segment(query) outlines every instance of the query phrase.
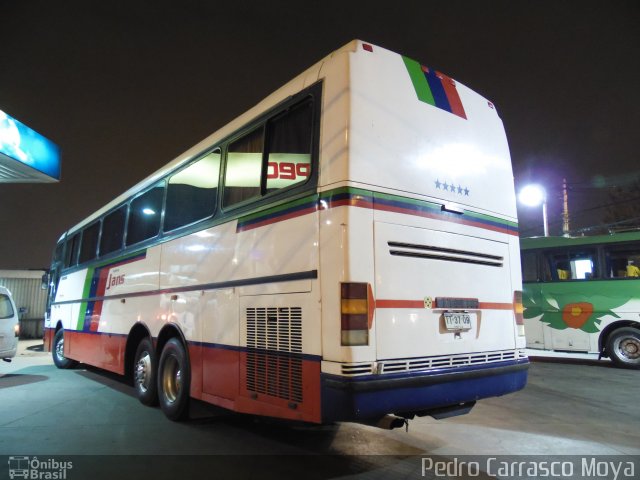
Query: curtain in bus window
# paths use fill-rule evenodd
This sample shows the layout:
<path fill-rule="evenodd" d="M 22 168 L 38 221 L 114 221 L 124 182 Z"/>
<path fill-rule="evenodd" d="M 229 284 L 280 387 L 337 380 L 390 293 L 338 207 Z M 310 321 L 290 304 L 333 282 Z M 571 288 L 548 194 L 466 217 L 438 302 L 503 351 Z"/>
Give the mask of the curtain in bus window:
<path fill-rule="evenodd" d="M 126 245 L 132 245 L 154 237 L 159 233 L 161 215 L 164 192 L 164 184 L 160 183 L 148 191 L 137 197 L 131 203 L 127 231 L 127 236 Z"/>
<path fill-rule="evenodd" d="M 229 145 L 228 150 L 224 186 L 224 206 L 230 206 L 260 195 L 260 186 L 262 162 L 263 140 L 263 128 L 260 127 Z"/>
<path fill-rule="evenodd" d="M 87 261 L 92 260 L 96 257 L 100 226 L 101 223 L 97 222 L 83 230 L 82 241 L 80 252 L 79 263 L 83 263 Z"/>
<path fill-rule="evenodd" d="M 210 217 L 215 212 L 220 164 L 220 150 L 215 150 L 171 177 L 168 182 L 164 224 L 164 231 L 170 231 Z"/>
<path fill-rule="evenodd" d="M 288 187 L 306 181 L 311 173 L 312 108 L 312 103 L 308 101 L 295 107 L 270 121 L 268 125 L 268 151 L 266 188 L 267 192 Z"/>
<path fill-rule="evenodd" d="M 106 216 L 103 221 L 101 238 L 100 243 L 100 255 L 105 255 L 115 251 L 121 249 L 123 240 L 126 214 L 126 206 L 123 206 Z"/>

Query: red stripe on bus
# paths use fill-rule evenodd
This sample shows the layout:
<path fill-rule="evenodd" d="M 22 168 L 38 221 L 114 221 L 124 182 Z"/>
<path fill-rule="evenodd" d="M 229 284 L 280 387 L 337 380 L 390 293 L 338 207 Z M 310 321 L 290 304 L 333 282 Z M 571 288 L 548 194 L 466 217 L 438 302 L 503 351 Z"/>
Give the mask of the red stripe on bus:
<path fill-rule="evenodd" d="M 104 333 L 98 334 L 79 331 L 65 330 L 64 335 L 64 353 L 66 357 L 104 369 L 122 375 L 124 374 L 124 358 L 127 336 L 123 335 L 111 335 Z"/>

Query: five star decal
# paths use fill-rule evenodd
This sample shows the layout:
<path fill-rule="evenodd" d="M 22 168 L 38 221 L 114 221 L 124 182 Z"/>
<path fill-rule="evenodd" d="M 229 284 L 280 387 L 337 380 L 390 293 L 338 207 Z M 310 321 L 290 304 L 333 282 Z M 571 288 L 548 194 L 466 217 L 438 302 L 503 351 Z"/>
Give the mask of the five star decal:
<path fill-rule="evenodd" d="M 457 186 L 454 182 L 449 183 L 447 182 L 441 182 L 438 178 L 435 182 L 436 189 L 442 189 L 449 192 L 454 193 L 465 196 L 469 196 L 470 192 L 469 187 L 464 187 L 458 184 Z"/>

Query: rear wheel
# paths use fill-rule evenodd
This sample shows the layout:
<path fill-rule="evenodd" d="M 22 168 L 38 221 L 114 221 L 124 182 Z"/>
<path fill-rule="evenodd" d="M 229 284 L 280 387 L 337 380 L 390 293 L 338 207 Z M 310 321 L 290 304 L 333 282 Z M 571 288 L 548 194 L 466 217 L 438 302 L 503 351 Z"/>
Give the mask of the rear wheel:
<path fill-rule="evenodd" d="M 640 330 L 628 327 L 617 329 L 611 333 L 607 341 L 607 352 L 612 361 L 619 367 L 627 368 L 640 369 Z"/>
<path fill-rule="evenodd" d="M 177 421 L 185 418 L 188 412 L 188 408 L 190 388 L 190 367 L 187 354 L 184 346 L 178 338 L 171 338 L 165 345 L 160 356 L 158 367 L 158 376 L 157 383 L 159 402 L 162 409 L 166 416 L 172 420 Z"/>
<path fill-rule="evenodd" d="M 78 363 L 77 361 L 64 357 L 64 329 L 60 328 L 55 334 L 52 347 L 52 355 L 54 363 L 58 368 L 63 369 L 67 369 L 74 368 Z"/>
<path fill-rule="evenodd" d="M 140 402 L 146 405 L 153 406 L 158 404 L 157 385 L 157 361 L 156 356 L 151 339 L 146 337 L 139 342 L 134 359 L 133 372 L 133 379 L 136 395 Z"/>

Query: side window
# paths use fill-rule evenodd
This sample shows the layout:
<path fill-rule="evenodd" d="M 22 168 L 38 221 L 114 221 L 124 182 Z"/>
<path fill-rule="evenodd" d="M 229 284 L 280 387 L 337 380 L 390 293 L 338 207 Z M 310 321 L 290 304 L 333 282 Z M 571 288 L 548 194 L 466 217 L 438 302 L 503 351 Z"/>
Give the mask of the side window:
<path fill-rule="evenodd" d="M 71 238 L 67 240 L 66 245 L 64 263 L 64 268 L 68 267 L 73 266 L 77 263 L 78 254 L 80 243 L 80 232 L 74 234 Z"/>
<path fill-rule="evenodd" d="M 551 252 L 548 258 L 551 269 L 551 275 L 554 280 L 589 280 L 595 277 L 597 272 L 595 258 L 596 258 L 595 251 L 590 249 L 576 250 L 557 252 Z"/>
<path fill-rule="evenodd" d="M 604 276 L 607 278 L 640 278 L 640 244 L 630 245 L 616 245 L 606 246 L 605 251 L 605 269 Z"/>
<path fill-rule="evenodd" d="M 80 251 L 79 263 L 83 263 L 92 260 L 96 257 L 98 242 L 100 227 L 100 222 L 97 222 L 83 229 L 82 241 Z"/>
<path fill-rule="evenodd" d="M 539 277 L 538 277 L 536 260 L 537 258 L 536 252 L 522 252 L 522 273 L 524 282 L 534 282 L 538 281 Z"/>
<path fill-rule="evenodd" d="M 131 201 L 127 230 L 127 237 L 126 242 L 127 246 L 135 244 L 154 237 L 159 233 L 164 192 L 164 181 L 153 187 L 149 190 Z"/>
<path fill-rule="evenodd" d="M 4 294 L 0 294 L 0 319 L 5 319 L 13 317 L 14 311 L 9 297 Z"/>
<path fill-rule="evenodd" d="M 267 128 L 268 150 L 266 180 L 266 193 L 279 189 L 288 187 L 306 181 L 311 173 L 312 118 L 312 102 L 308 101 L 269 121 Z"/>
<path fill-rule="evenodd" d="M 247 134 L 229 145 L 228 149 L 224 185 L 224 193 L 223 206 L 228 207 L 260 195 L 263 142 L 264 135 L 262 126 Z"/>
<path fill-rule="evenodd" d="M 103 221 L 102 228 L 102 233 L 100 243 L 100 255 L 104 255 L 113 252 L 122 248 L 126 215 L 126 205 L 125 205 L 106 216 Z"/>
<path fill-rule="evenodd" d="M 178 228 L 212 216 L 215 212 L 217 195 L 221 155 L 219 150 L 215 150 L 172 176 L 168 181 L 164 223 L 164 231 L 170 231 Z"/>

